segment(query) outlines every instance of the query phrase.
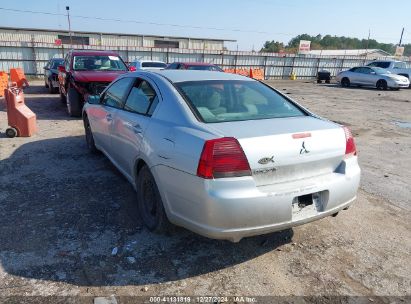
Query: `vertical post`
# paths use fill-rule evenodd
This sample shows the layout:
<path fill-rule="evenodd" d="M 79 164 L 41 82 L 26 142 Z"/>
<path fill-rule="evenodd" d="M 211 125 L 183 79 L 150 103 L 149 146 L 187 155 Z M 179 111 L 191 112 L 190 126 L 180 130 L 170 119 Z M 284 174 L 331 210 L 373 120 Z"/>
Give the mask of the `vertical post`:
<path fill-rule="evenodd" d="M 166 54 L 167 62 L 166 62 L 168 65 L 169 61 L 169 49 L 167 46 L 167 52 Z"/>
<path fill-rule="evenodd" d="M 265 56 L 264 61 L 264 67 L 263 65 L 264 73 L 264 79 L 269 79 L 266 77 L 267 67 L 268 56 Z"/>
<path fill-rule="evenodd" d="M 151 46 L 150 51 L 150 60 L 154 59 L 153 58 L 153 49 Z"/>
<path fill-rule="evenodd" d="M 69 6 L 66 6 L 67 15 L 68 21 L 69 32 L 70 40 L 70 48 L 72 48 L 72 40 L 71 25 L 70 19 L 69 8 L 70 10 Z"/>
<path fill-rule="evenodd" d="M 37 58 L 35 46 L 35 39 L 33 34 L 31 37 L 32 48 L 33 58 L 33 72 L 34 76 L 37 76 Z"/>

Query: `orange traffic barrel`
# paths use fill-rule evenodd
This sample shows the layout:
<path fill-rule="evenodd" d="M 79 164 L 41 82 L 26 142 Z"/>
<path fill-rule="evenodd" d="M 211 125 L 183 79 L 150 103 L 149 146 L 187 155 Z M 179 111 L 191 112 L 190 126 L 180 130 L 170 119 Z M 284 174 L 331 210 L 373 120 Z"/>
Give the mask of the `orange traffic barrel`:
<path fill-rule="evenodd" d="M 4 91 L 8 86 L 8 74 L 6 72 L 0 71 L 0 97 L 4 96 Z"/>
<path fill-rule="evenodd" d="M 11 69 L 10 70 L 10 78 L 11 82 L 15 82 L 19 88 L 23 88 L 27 86 L 29 86 L 29 84 L 24 73 L 23 69 L 19 68 L 13 68 Z"/>
<path fill-rule="evenodd" d="M 37 132 L 36 116 L 25 104 L 24 99 L 24 95 L 23 91 L 19 88 L 15 87 L 9 87 L 4 90 L 6 104 L 8 123 L 9 127 L 6 131 L 6 135 L 11 138 L 16 136 L 25 137 L 29 137 Z"/>

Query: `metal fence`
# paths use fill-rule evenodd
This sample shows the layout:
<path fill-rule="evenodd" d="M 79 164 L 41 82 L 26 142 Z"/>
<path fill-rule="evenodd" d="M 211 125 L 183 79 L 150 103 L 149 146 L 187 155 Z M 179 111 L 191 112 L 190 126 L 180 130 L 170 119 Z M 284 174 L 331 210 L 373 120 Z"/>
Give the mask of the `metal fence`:
<path fill-rule="evenodd" d="M 318 70 L 327 69 L 333 77 L 340 71 L 356 66 L 363 65 L 371 61 L 370 58 L 355 56 L 333 56 L 301 55 L 274 53 L 242 52 L 238 51 L 217 51 L 190 49 L 169 49 L 124 46 L 113 47 L 95 46 L 73 46 L 73 48 L 101 50 L 116 50 L 126 62 L 143 59 L 158 60 L 168 63 L 179 61 L 186 62 L 205 62 L 215 64 L 223 68 L 262 68 L 266 79 L 278 79 L 287 78 L 294 72 L 298 78 L 311 78 L 316 77 Z M 49 59 L 55 57 L 64 57 L 69 49 L 69 45 L 57 46 L 53 44 L 42 43 L 33 41 L 23 42 L 0 41 L 0 71 L 9 71 L 10 68 L 19 67 L 23 68 L 26 75 L 39 76 L 43 74 L 43 68 Z M 378 59 L 386 59 L 385 56 Z"/>

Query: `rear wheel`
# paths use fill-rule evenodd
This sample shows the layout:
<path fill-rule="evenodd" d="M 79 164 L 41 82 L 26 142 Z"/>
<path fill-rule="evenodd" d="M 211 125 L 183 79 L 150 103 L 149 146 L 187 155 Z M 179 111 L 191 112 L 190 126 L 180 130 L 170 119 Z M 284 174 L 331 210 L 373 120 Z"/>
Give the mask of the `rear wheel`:
<path fill-rule="evenodd" d="M 387 87 L 387 82 L 385 80 L 381 79 L 382 80 L 378 80 L 376 84 L 376 88 L 380 90 L 387 90 L 388 86 Z"/>
<path fill-rule="evenodd" d="M 341 81 L 341 86 L 344 87 L 350 87 L 350 81 L 349 79 L 345 77 L 345 79 L 344 77 Z"/>
<path fill-rule="evenodd" d="M 95 145 L 94 139 L 90 125 L 90 124 L 88 119 L 86 115 L 83 120 L 85 130 L 85 134 L 87 146 L 90 152 L 93 153 L 97 153 L 98 151 L 98 150 Z"/>
<path fill-rule="evenodd" d="M 49 94 L 50 93 L 51 94 L 55 93 L 55 89 L 52 84 L 52 81 L 49 79 L 47 86 Z"/>
<path fill-rule="evenodd" d="M 138 208 L 143 221 L 146 227 L 151 231 L 159 233 L 163 233 L 167 232 L 171 230 L 171 225 L 166 215 L 161 197 L 155 181 L 153 176 L 150 171 L 148 167 L 144 165 L 141 169 L 138 174 L 136 183 Z"/>
<path fill-rule="evenodd" d="M 82 106 L 81 97 L 80 95 L 75 88 L 69 87 L 66 98 L 67 104 L 67 108 L 68 114 L 72 117 L 80 117 L 81 115 Z"/>

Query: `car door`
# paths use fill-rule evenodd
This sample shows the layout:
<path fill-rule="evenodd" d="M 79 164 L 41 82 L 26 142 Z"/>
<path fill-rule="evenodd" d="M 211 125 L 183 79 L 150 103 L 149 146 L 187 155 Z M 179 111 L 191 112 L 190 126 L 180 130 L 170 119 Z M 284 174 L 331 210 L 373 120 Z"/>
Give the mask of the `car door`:
<path fill-rule="evenodd" d="M 113 154 L 111 142 L 111 136 L 113 125 L 113 121 L 117 110 L 122 108 L 126 98 L 133 83 L 134 79 L 133 77 L 124 77 L 112 83 L 103 94 L 100 101 L 100 105 L 94 107 L 90 107 L 88 111 L 88 117 L 92 129 L 95 142 L 97 146 L 112 158 L 113 158 Z"/>
<path fill-rule="evenodd" d="M 139 156 L 144 147 L 144 137 L 145 131 L 150 123 L 151 117 L 159 101 L 159 93 L 157 88 L 154 83 L 150 80 L 142 78 L 137 78 L 126 100 L 124 107 L 116 113 L 113 128 L 112 143 L 115 148 L 113 152 L 115 160 L 123 173 L 131 179 L 133 175 L 134 165 L 135 161 Z"/>
<path fill-rule="evenodd" d="M 368 85 L 369 83 L 369 71 L 366 71 L 370 68 L 360 67 L 358 68 L 357 68 L 355 73 L 354 82 L 355 84 L 364 85 Z"/>

